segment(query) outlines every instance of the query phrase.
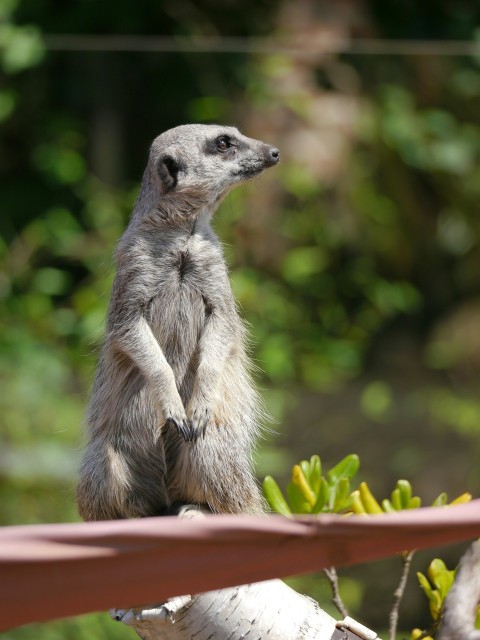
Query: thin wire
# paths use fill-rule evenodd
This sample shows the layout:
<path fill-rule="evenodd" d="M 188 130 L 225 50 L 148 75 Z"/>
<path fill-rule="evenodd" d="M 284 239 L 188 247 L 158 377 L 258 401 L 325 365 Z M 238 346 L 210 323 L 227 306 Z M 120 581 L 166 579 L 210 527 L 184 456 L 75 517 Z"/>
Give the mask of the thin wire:
<path fill-rule="evenodd" d="M 373 39 L 353 39 L 334 37 L 319 38 L 303 42 L 291 40 L 267 38 L 217 37 L 182 37 L 127 35 L 95 35 L 47 34 L 43 36 L 46 49 L 53 51 L 114 52 L 195 53 L 278 54 L 300 56 L 339 54 L 346 54 L 362 56 L 390 55 L 399 56 L 407 55 L 422 56 L 480 56 L 480 42 L 463 40 L 395 40 Z"/>

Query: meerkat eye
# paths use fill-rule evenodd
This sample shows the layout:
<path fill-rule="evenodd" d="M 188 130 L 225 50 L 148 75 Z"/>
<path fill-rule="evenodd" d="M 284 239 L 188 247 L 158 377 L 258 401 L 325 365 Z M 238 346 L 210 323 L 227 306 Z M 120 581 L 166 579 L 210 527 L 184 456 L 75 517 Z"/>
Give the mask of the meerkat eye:
<path fill-rule="evenodd" d="M 229 138 L 226 136 L 220 136 L 216 141 L 216 147 L 218 151 L 223 152 L 224 152 L 229 149 L 232 145 Z"/>

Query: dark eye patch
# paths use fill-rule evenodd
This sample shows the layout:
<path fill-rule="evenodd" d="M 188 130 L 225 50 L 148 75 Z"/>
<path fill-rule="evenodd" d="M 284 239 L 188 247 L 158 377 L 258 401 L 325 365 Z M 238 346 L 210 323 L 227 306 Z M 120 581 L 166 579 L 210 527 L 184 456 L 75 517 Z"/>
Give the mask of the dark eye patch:
<path fill-rule="evenodd" d="M 225 135 L 221 135 L 223 136 L 219 136 L 216 140 L 216 147 L 218 151 L 223 152 L 227 151 L 229 148 L 233 146 L 231 142 L 230 137 Z"/>
<path fill-rule="evenodd" d="M 217 154 L 226 152 L 233 147 L 237 146 L 236 140 L 227 134 L 222 134 L 212 139 L 206 141 L 205 146 L 205 153 L 210 154 Z"/>

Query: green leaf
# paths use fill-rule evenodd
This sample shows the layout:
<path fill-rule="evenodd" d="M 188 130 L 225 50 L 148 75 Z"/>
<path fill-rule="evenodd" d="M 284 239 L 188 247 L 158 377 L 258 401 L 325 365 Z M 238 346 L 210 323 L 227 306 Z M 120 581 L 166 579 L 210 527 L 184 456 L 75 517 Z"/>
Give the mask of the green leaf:
<path fill-rule="evenodd" d="M 440 595 L 437 590 L 432 590 L 432 598 L 429 603 L 431 615 L 434 620 L 437 620 L 441 613 L 442 609 L 442 600 Z"/>
<path fill-rule="evenodd" d="M 450 506 L 467 503 L 471 501 L 472 500 L 472 496 L 470 493 L 466 492 L 467 493 L 462 494 L 450 502 L 449 506 Z"/>
<path fill-rule="evenodd" d="M 299 464 L 308 483 L 310 487 L 311 486 L 310 481 L 310 474 L 311 470 L 309 462 L 305 460 L 301 460 Z"/>
<path fill-rule="evenodd" d="M 327 503 L 328 507 L 328 512 L 333 512 L 335 503 L 336 502 L 337 490 L 338 485 L 334 484 L 329 486 L 329 490 Z"/>
<path fill-rule="evenodd" d="M 432 506 L 435 507 L 445 506 L 446 505 L 448 501 L 448 497 L 447 493 L 443 492 L 442 493 L 438 495 L 436 499 L 433 501 Z"/>
<path fill-rule="evenodd" d="M 397 485 L 397 489 L 399 490 L 400 494 L 401 509 L 408 509 L 409 502 L 412 496 L 412 490 L 410 482 L 406 480 L 398 480 Z"/>
<path fill-rule="evenodd" d="M 400 492 L 401 491 L 397 488 L 392 491 L 391 498 L 391 502 L 395 510 L 398 511 L 402 510 Z"/>
<path fill-rule="evenodd" d="M 311 509 L 315 503 L 317 496 L 313 493 L 302 469 L 300 465 L 295 465 L 292 469 L 292 483 L 298 487 L 304 498 L 309 504 Z"/>
<path fill-rule="evenodd" d="M 299 514 L 306 514 L 311 513 L 312 508 L 297 485 L 293 483 L 289 483 L 287 487 L 287 496 L 290 503 L 292 512 Z"/>
<path fill-rule="evenodd" d="M 452 586 L 454 579 L 454 571 L 449 571 L 442 559 L 436 558 L 430 563 L 427 574 L 432 583 L 438 590 L 443 602 L 443 600 Z"/>
<path fill-rule="evenodd" d="M 309 482 L 313 492 L 318 496 L 320 490 L 321 474 L 321 461 L 319 455 L 313 455 L 310 460 L 310 473 Z"/>
<path fill-rule="evenodd" d="M 421 507 L 421 498 L 417 496 L 413 496 L 409 501 L 407 508 L 410 509 L 416 509 Z"/>
<path fill-rule="evenodd" d="M 348 499 L 350 494 L 350 480 L 346 477 L 341 477 L 338 482 L 336 489 L 336 493 L 334 502 L 333 511 L 337 512 L 341 511 L 346 508 Z"/>
<path fill-rule="evenodd" d="M 360 515 L 367 515 L 361 499 L 359 490 L 356 490 L 351 493 L 350 498 L 351 509 L 355 514 Z"/>
<path fill-rule="evenodd" d="M 262 486 L 264 495 L 269 505 L 273 511 L 286 516 L 291 516 L 292 513 L 277 483 L 271 476 L 267 476 L 264 480 Z"/>
<path fill-rule="evenodd" d="M 386 499 L 384 499 L 381 504 L 384 512 L 389 513 L 394 512 L 395 510 L 390 500 Z"/>
<path fill-rule="evenodd" d="M 382 510 L 377 500 L 373 495 L 366 482 L 362 482 L 359 487 L 360 496 L 362 501 L 363 506 L 368 514 L 381 514 Z"/>
<path fill-rule="evenodd" d="M 327 473 L 328 480 L 330 484 L 337 482 L 342 477 L 353 478 L 359 469 L 360 461 L 358 455 L 354 454 L 350 454 L 344 458 Z"/>
<path fill-rule="evenodd" d="M 420 572 L 417 572 L 417 576 L 420 586 L 425 593 L 429 601 L 436 601 L 432 588 L 426 576 Z"/>
<path fill-rule="evenodd" d="M 325 478 L 321 477 L 317 500 L 312 509 L 312 513 L 319 513 L 323 510 L 328 499 L 329 495 L 330 488 Z"/>
<path fill-rule="evenodd" d="M 443 560 L 439 558 L 436 558 L 431 561 L 427 571 L 427 575 L 430 580 L 434 586 L 436 586 L 435 579 L 438 574 L 444 572 L 448 570 Z"/>

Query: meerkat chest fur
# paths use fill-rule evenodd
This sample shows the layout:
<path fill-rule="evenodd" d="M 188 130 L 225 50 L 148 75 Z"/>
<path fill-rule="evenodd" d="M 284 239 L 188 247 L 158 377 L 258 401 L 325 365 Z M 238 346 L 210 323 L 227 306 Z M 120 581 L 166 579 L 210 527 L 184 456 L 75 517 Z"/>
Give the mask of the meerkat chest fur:
<path fill-rule="evenodd" d="M 174 373 L 182 400 L 188 401 L 188 394 L 192 392 L 195 373 L 199 363 L 199 346 L 206 324 L 213 314 L 221 314 L 228 324 L 231 334 L 237 338 L 232 345 L 237 349 L 242 349 L 240 326 L 241 322 L 237 314 L 221 246 L 209 224 L 210 215 L 207 213 L 196 218 L 191 230 L 167 239 L 163 233 L 158 237 L 151 267 L 154 291 L 149 303 L 146 316 L 153 333 Z"/>

